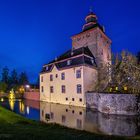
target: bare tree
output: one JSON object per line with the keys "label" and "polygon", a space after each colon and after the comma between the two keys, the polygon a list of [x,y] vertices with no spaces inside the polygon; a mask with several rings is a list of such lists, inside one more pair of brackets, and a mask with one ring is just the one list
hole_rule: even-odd
{"label": "bare tree", "polygon": [[135,93],[139,93],[140,89],[140,66],[137,62],[137,60],[136,56],[135,56],[130,53],[126,51],[122,51],[120,55],[119,54],[113,55],[112,60],[112,64],[107,64],[102,67],[99,68],[98,79],[98,83],[96,87],[96,90],[100,92],[104,92],[109,91],[109,89],[113,87],[117,87],[117,90],[123,92],[125,86],[126,87],[128,88],[127,92]]}

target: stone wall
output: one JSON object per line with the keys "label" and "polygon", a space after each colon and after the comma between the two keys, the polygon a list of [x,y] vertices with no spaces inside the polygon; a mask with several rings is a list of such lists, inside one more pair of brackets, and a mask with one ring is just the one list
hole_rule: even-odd
{"label": "stone wall", "polygon": [[117,94],[101,93],[86,93],[86,102],[87,108],[92,108],[96,109],[101,112],[104,113],[108,114],[112,114],[129,115],[137,115],[139,113],[139,109],[138,96],[133,94]]}
{"label": "stone wall", "polygon": [[24,98],[25,99],[39,101],[40,99],[40,93],[38,92],[28,92],[24,93],[23,99]]}

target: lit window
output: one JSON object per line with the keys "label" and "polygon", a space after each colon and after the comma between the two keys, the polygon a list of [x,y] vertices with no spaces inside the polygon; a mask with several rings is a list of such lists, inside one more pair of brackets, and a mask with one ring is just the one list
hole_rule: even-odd
{"label": "lit window", "polygon": [[76,73],[76,78],[81,78],[81,70],[77,70]]}
{"label": "lit window", "polygon": [[79,83],[77,86],[77,93],[82,93],[82,87]]}
{"label": "lit window", "polygon": [[44,88],[45,87],[41,86],[41,92],[44,92]]}
{"label": "lit window", "polygon": [[61,80],[65,80],[65,73],[61,73]]}
{"label": "lit window", "polygon": [[54,89],[52,85],[50,88],[50,93],[54,93]]}
{"label": "lit window", "polygon": [[67,65],[70,65],[71,64],[71,60],[68,60],[67,63]]}
{"label": "lit window", "polygon": [[62,85],[61,87],[61,91],[62,93],[66,93],[66,89],[65,85]]}
{"label": "lit window", "polygon": [[43,76],[41,76],[41,82],[43,82]]}
{"label": "lit window", "polygon": [[50,81],[53,81],[53,75],[50,75]]}

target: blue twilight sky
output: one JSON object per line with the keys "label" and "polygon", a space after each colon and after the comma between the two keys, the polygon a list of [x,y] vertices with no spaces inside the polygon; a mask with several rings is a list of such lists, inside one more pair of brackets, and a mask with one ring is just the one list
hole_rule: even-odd
{"label": "blue twilight sky", "polygon": [[105,26],[106,30],[106,34],[111,38],[113,42],[112,47],[113,52],[118,52],[125,49],[134,53],[140,50],[140,41],[139,37],[140,31],[140,0],[0,0],[0,69],[5,66],[7,66],[11,69],[16,68],[18,72],[26,71],[31,81],[35,82],[41,69],[43,64],[48,62],[67,50],[71,48],[71,40],[70,38],[72,35],[80,32],[84,23],[85,23],[84,18],[89,12],[89,7],[93,5],[93,11],[97,14],[100,24]]}

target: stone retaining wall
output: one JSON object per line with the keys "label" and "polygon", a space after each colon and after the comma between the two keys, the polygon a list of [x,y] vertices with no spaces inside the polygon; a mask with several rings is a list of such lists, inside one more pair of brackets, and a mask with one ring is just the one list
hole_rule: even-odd
{"label": "stone retaining wall", "polygon": [[139,114],[139,104],[138,99],[140,98],[136,95],[132,94],[117,94],[101,93],[86,93],[86,102],[87,108],[92,108],[96,109],[101,112],[103,113],[110,114],[128,115],[135,115]]}
{"label": "stone retaining wall", "polygon": [[38,92],[28,92],[24,93],[23,99],[24,98],[29,100],[33,100],[38,101],[40,100],[40,93]]}

